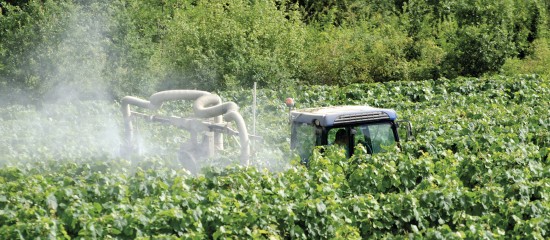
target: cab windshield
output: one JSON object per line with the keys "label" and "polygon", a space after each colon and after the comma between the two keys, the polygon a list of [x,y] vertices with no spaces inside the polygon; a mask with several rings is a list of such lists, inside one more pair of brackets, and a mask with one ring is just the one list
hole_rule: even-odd
{"label": "cab windshield", "polygon": [[[389,148],[396,145],[396,143],[393,126],[390,122],[385,123],[365,124],[361,125],[332,128],[328,131],[328,145],[345,145],[349,155],[358,145],[362,145],[367,151],[370,154],[385,152]],[[349,143],[353,145],[353,148],[348,147]]]}
{"label": "cab windshield", "polygon": [[364,147],[368,154],[373,154],[385,152],[389,149],[396,145],[396,135],[395,128],[392,122],[382,122],[380,123],[374,123],[327,128],[323,129],[310,124],[298,123],[293,124],[291,140],[291,148],[297,151],[303,162],[307,162],[315,146],[328,145],[337,145],[344,148],[349,158],[358,146]]}

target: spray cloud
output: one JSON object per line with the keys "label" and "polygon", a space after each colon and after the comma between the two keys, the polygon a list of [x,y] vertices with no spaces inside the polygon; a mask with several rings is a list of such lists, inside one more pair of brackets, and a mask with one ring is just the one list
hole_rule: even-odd
{"label": "spray cloud", "polygon": [[[68,24],[64,28],[55,31],[63,31],[61,40],[55,41],[44,41],[40,44],[30,53],[32,61],[26,71],[41,76],[40,95],[37,106],[11,106],[4,109],[5,113],[1,130],[6,148],[1,153],[6,155],[6,159],[13,158],[31,160],[45,157],[56,159],[101,156],[117,156],[120,143],[119,134],[119,124],[116,119],[120,118],[118,108],[109,96],[107,82],[101,75],[107,62],[109,43],[106,39],[105,34],[110,19],[107,13],[98,15],[98,11],[87,11],[91,8],[100,5],[89,4],[74,7],[74,11],[67,13]],[[30,96],[20,96],[24,98]]]}

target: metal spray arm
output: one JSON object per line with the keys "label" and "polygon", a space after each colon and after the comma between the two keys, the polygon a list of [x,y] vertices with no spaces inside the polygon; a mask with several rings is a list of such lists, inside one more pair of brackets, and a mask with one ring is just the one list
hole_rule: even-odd
{"label": "metal spray arm", "polygon": [[[223,118],[227,121],[232,121],[236,123],[241,144],[241,164],[247,166],[250,153],[248,132],[244,120],[238,111],[238,107],[235,103],[231,102],[222,103],[220,97],[214,94],[208,92],[195,90],[171,90],[155,93],[149,99],[149,101],[134,97],[128,96],[123,98],[121,102],[121,108],[124,120],[125,130],[124,137],[124,141],[121,153],[126,155],[135,150],[133,146],[134,139],[132,121],[133,117],[140,117],[152,121],[176,126],[180,128],[192,131],[209,131],[214,132],[214,144],[219,149],[223,149],[223,136],[221,131],[212,131],[213,127],[219,127],[223,125]],[[169,117],[150,115],[131,111],[130,105],[153,110],[159,109],[165,101],[173,101],[175,100],[187,100],[194,101],[193,108],[195,117],[202,118],[214,118],[214,123],[210,123],[191,118]],[[229,131],[236,132],[226,127]]]}

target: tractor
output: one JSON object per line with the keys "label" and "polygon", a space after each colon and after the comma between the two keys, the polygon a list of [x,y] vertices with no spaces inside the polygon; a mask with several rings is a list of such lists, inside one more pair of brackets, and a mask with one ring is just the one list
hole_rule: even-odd
{"label": "tractor", "polygon": [[363,146],[369,155],[384,152],[394,146],[400,147],[400,140],[407,140],[412,138],[412,124],[407,120],[397,121],[397,115],[394,109],[386,109],[367,106],[337,106],[291,110],[294,106],[294,102],[291,98],[287,98],[286,104],[289,108],[289,119],[291,126],[291,149],[297,151],[303,162],[307,163],[312,150],[316,146],[339,145],[345,148],[347,157],[351,157],[359,145]]}
{"label": "tractor", "polygon": [[[121,109],[125,127],[121,152],[122,157],[128,157],[140,151],[136,135],[137,131],[133,125],[137,118],[149,121],[173,126],[190,132],[190,138],[180,146],[178,157],[193,174],[197,172],[197,160],[214,156],[216,150],[223,150],[223,135],[229,135],[238,136],[241,153],[240,163],[245,166],[249,164],[250,150],[250,139],[262,139],[255,135],[255,122],[253,129],[254,134],[249,134],[243,118],[238,111],[239,107],[233,102],[223,102],[219,96],[208,92],[193,90],[169,90],[156,93],[150,96],[148,100],[127,96],[121,100]],[[303,162],[307,163],[314,147],[337,144],[344,146],[348,157],[352,155],[357,147],[362,144],[370,155],[382,152],[392,146],[399,146],[400,136],[412,137],[412,127],[409,121],[396,121],[397,116],[394,110],[377,108],[366,106],[341,106],[292,110],[294,102],[290,97],[285,102],[289,108],[289,117],[291,124],[291,148],[299,153]],[[166,116],[145,113],[134,110],[131,106],[155,112],[161,108],[167,101],[191,101],[193,106],[193,114],[189,116]],[[233,129],[228,123],[234,122],[237,129]],[[406,132],[399,134],[401,128]]]}

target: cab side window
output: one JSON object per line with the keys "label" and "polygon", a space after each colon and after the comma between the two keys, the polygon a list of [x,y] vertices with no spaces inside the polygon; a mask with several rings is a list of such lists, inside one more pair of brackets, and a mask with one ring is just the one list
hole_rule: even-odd
{"label": "cab side window", "polygon": [[364,125],[356,127],[355,141],[356,145],[360,144],[364,146],[370,155],[371,154],[385,152],[385,148],[392,146],[396,144],[391,123],[380,123],[376,124]]}
{"label": "cab side window", "polygon": [[294,135],[295,139],[294,139],[292,148],[297,150],[303,162],[307,162],[308,161],[314,147],[317,139],[315,127],[313,125],[305,124],[297,124],[293,126]]}

